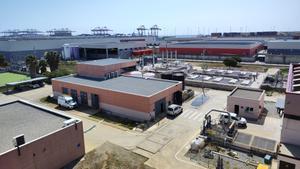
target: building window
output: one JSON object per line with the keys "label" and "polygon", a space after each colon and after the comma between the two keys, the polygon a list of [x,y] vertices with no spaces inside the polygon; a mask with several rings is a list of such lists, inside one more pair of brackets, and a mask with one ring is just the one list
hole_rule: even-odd
{"label": "building window", "polygon": [[253,108],[250,108],[251,113],[253,110]]}
{"label": "building window", "polygon": [[65,94],[69,94],[68,89],[68,88],[63,87],[62,89],[62,93]]}
{"label": "building window", "polygon": [[295,169],[296,167],[296,165],[285,161],[281,161],[281,159],[279,163],[279,168],[282,169]]}

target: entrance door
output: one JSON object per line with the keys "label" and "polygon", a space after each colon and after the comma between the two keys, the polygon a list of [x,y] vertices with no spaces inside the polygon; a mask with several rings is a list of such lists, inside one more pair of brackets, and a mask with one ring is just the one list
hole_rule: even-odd
{"label": "entrance door", "polygon": [[182,92],[180,91],[178,91],[174,93],[173,96],[173,103],[175,104],[182,105]]}
{"label": "entrance door", "polygon": [[87,93],[82,91],[80,93],[81,104],[84,105],[88,105],[88,102]]}
{"label": "entrance door", "polygon": [[78,102],[78,100],[77,91],[73,89],[71,89],[71,96],[74,100],[74,101]]}
{"label": "entrance door", "polygon": [[160,100],[159,99],[156,103],[155,101],[155,111],[156,115],[162,113],[166,111],[166,99],[164,98]]}
{"label": "entrance door", "polygon": [[99,109],[99,96],[96,94],[91,94],[92,106],[93,108],[98,109]]}
{"label": "entrance door", "polygon": [[238,116],[239,112],[239,105],[235,105],[234,108],[234,114],[235,112]]}

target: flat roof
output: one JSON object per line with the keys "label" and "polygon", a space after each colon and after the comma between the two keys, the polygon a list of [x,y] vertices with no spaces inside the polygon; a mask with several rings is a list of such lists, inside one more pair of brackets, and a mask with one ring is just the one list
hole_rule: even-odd
{"label": "flat roof", "polygon": [[239,87],[235,89],[234,90],[231,94],[230,96],[241,98],[247,99],[258,100],[262,94],[263,92],[263,90],[255,89],[245,88],[241,88]]}
{"label": "flat roof", "polygon": [[115,78],[107,80],[102,81],[91,79],[75,76],[66,76],[62,77],[56,78],[54,79],[56,80],[69,83],[77,84],[90,87],[98,88],[116,91],[118,92],[134,94],[135,95],[150,96],[155,94],[170,87],[174,86],[180,83],[181,82],[168,80],[156,79],[148,78],[148,79],[136,77],[132,77],[122,76]]}
{"label": "flat roof", "polygon": [[63,127],[63,122],[71,118],[43,108],[24,101],[15,101],[10,103],[0,104],[0,137],[1,135],[0,144],[0,154],[13,148],[14,148],[12,141],[14,137],[24,133],[25,143],[29,142],[43,136],[55,131]]}
{"label": "flat roof", "polygon": [[112,58],[108,58],[106,59],[101,59],[89,61],[79,62],[79,64],[83,64],[94,65],[103,66],[117,64],[132,62],[135,60],[128,59],[124,59]]}

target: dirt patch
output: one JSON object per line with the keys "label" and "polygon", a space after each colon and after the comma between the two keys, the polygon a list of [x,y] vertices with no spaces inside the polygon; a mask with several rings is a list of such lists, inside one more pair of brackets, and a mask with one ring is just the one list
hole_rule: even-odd
{"label": "dirt patch", "polygon": [[147,166],[143,163],[147,160],[149,159],[145,157],[125,149],[121,147],[108,142],[104,143],[104,144],[90,152],[85,155],[85,156],[78,160],[73,162],[64,168],[65,169],[152,169],[151,167]]}

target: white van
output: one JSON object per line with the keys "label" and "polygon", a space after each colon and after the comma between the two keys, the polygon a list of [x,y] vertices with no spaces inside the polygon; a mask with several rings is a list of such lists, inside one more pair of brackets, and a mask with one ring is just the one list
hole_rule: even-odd
{"label": "white van", "polygon": [[72,97],[68,96],[58,96],[57,103],[58,101],[58,105],[66,108],[71,109],[75,108],[77,105],[76,101],[74,101],[74,99]]}

